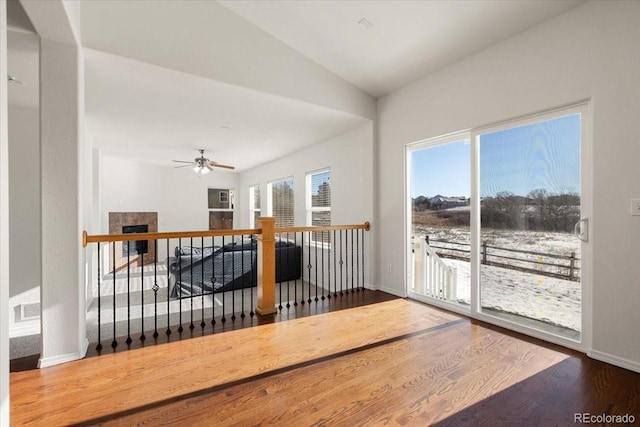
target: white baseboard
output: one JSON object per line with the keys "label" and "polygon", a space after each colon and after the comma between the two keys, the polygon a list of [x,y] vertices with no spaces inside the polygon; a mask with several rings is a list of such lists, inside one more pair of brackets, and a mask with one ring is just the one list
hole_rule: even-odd
{"label": "white baseboard", "polygon": [[381,291],[397,296],[401,298],[406,298],[407,296],[406,292],[401,291],[397,289],[390,288],[385,286],[380,286],[379,289]]}
{"label": "white baseboard", "polygon": [[[40,358],[38,362],[38,368],[45,368],[53,366],[60,364],[82,359],[83,357],[82,352],[78,351],[79,352],[70,353],[56,356],[47,358]],[[86,356],[86,348],[84,352]]]}
{"label": "white baseboard", "polygon": [[636,362],[626,359],[615,356],[607,353],[591,350],[586,354],[591,358],[617,366],[626,369],[636,372],[640,373],[640,363]]}

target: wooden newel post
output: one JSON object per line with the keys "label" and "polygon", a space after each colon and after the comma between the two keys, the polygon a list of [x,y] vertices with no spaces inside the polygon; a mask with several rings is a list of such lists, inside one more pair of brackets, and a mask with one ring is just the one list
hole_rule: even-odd
{"label": "wooden newel post", "polygon": [[260,315],[269,315],[277,312],[275,301],[275,231],[276,219],[272,217],[260,217],[257,221],[259,226],[262,230],[262,234],[257,236],[258,257],[257,292],[258,298],[255,312]]}

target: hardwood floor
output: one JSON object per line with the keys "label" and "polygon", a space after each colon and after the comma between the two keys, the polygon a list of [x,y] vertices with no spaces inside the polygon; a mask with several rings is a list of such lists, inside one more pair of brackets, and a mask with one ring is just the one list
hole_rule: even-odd
{"label": "hardwood floor", "polygon": [[91,358],[54,367],[11,374],[11,425],[257,425],[268,424],[294,426],[326,425],[572,425],[575,413],[622,415],[629,413],[640,421],[640,375],[593,360],[581,354],[514,334],[409,300],[395,299],[385,302],[243,329]]}

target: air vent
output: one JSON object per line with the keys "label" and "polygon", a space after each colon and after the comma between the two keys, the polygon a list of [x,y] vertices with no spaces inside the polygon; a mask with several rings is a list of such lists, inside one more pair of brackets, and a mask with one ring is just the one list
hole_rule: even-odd
{"label": "air vent", "polygon": [[19,321],[24,321],[37,319],[40,317],[41,307],[40,302],[34,302],[30,303],[24,303],[20,304],[20,317]]}

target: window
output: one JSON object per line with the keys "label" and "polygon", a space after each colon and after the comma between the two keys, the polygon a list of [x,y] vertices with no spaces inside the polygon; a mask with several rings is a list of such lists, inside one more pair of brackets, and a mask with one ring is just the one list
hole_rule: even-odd
{"label": "window", "polygon": [[233,224],[234,194],[233,190],[228,189],[210,188],[208,190],[209,227],[210,230],[225,229],[233,229]]}
{"label": "window", "polygon": [[288,177],[269,183],[267,187],[268,212],[270,216],[276,217],[276,227],[293,227],[295,222],[294,215],[294,200],[293,177]]}
{"label": "window", "polygon": [[[307,225],[318,226],[327,226],[331,225],[331,196],[330,173],[329,169],[321,171],[308,173],[306,177],[306,189]],[[312,241],[316,241],[324,243],[330,243],[330,233],[327,231],[323,232],[316,232],[312,233]]]}
{"label": "window", "polygon": [[261,216],[260,201],[260,190],[259,185],[249,186],[249,214],[250,216],[249,221],[250,227],[252,226],[258,229],[257,219]]}

